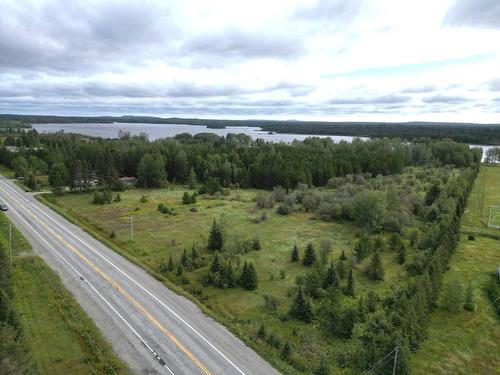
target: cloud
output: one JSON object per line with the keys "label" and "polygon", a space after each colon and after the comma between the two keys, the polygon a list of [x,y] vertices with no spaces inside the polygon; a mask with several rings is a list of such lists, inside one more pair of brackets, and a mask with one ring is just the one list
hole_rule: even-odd
{"label": "cloud", "polygon": [[139,62],[139,57],[152,52],[153,47],[160,45],[174,36],[174,25],[169,13],[157,3],[148,1],[143,4],[139,2],[121,2],[116,0],[102,3],[79,0],[69,2],[61,0],[44,3],[28,3],[24,6],[12,1],[2,5],[2,22],[0,26],[0,67],[14,69],[40,69],[60,71],[84,70],[90,68],[100,68],[105,63]]}
{"label": "cloud", "polygon": [[429,104],[434,103],[458,104],[460,104],[469,101],[467,98],[459,96],[433,95],[435,96],[428,96],[423,98],[422,101]]}
{"label": "cloud", "polygon": [[489,82],[489,86],[490,90],[495,91],[500,91],[500,79],[495,79]]}
{"label": "cloud", "polygon": [[332,99],[327,102],[330,104],[351,105],[366,104],[386,104],[405,103],[410,101],[411,97],[407,96],[397,95],[386,95],[384,96],[371,97],[343,98],[338,98]]}
{"label": "cloud", "polygon": [[449,10],[444,19],[444,24],[454,26],[466,26],[492,28],[500,28],[500,2],[497,0],[456,0],[453,6]]}
{"label": "cloud", "polygon": [[419,86],[409,87],[400,91],[403,93],[412,94],[426,93],[430,92],[435,91],[436,87],[432,85],[427,85],[423,86]]}
{"label": "cloud", "polygon": [[361,1],[337,0],[318,0],[314,3],[300,8],[296,11],[295,16],[296,19],[310,20],[315,22],[322,21],[334,21],[341,24],[351,21],[356,17],[360,9]]}
{"label": "cloud", "polygon": [[270,31],[266,33],[255,33],[236,29],[219,32],[204,34],[187,41],[181,48],[182,52],[187,55],[198,54],[196,55],[214,56],[221,58],[265,58],[269,57],[289,59],[298,57],[304,53],[304,46],[302,40],[286,35],[273,35]]}

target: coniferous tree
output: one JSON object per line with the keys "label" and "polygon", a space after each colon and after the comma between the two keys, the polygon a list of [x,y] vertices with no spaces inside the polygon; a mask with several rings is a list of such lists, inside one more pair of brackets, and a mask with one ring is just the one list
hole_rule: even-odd
{"label": "coniferous tree", "polygon": [[176,272],[177,276],[181,277],[182,276],[184,272],[184,268],[180,262],[177,266],[177,270]]}
{"label": "coniferous tree", "polygon": [[309,243],[306,248],[302,264],[306,266],[312,266],[316,261],[316,255],[312,244],[310,243]]}
{"label": "coniferous tree", "polygon": [[257,251],[260,250],[261,250],[261,246],[260,241],[258,237],[255,237],[252,242],[252,249]]}
{"label": "coniferous tree", "polygon": [[354,249],[354,255],[355,255],[358,262],[360,262],[372,251],[372,247],[370,239],[366,236],[362,236],[356,243]]}
{"label": "coniferous tree", "polygon": [[319,366],[314,373],[316,375],[330,375],[331,372],[330,367],[327,361],[323,358],[321,361]]}
{"label": "coniferous tree", "polygon": [[193,267],[196,267],[199,256],[198,252],[194,243],[193,244],[191,250],[191,261],[193,265]]}
{"label": "coniferous tree", "polygon": [[219,259],[218,254],[216,253],[212,261],[210,268],[210,272],[212,273],[216,273],[220,271],[221,269],[221,267]]}
{"label": "coniferous tree", "polygon": [[188,179],[188,185],[189,189],[195,189],[196,187],[197,181],[196,174],[193,167],[190,168]]}
{"label": "coniferous tree", "polygon": [[299,288],[297,295],[291,307],[289,312],[289,316],[293,319],[299,320],[309,324],[312,320],[313,316],[311,305],[305,298],[302,291],[302,288]]}
{"label": "coniferous tree", "polygon": [[284,346],[283,348],[280,356],[282,360],[288,361],[290,359],[291,355],[291,347],[288,341],[287,341]]}
{"label": "coniferous tree", "polygon": [[345,279],[347,272],[345,262],[344,260],[340,259],[337,263],[337,273],[340,279]]}
{"label": "coniferous tree", "polygon": [[265,339],[267,335],[266,329],[264,324],[262,323],[259,328],[259,329],[257,333],[257,337],[261,339]]}
{"label": "coniferous tree", "polygon": [[168,272],[172,272],[174,269],[174,262],[171,254],[170,254],[168,262],[167,269]]}
{"label": "coniferous tree", "polygon": [[181,263],[185,269],[189,267],[189,260],[186,249],[185,248],[182,256],[181,259]]}
{"label": "coniferous tree", "polygon": [[298,248],[295,244],[292,250],[291,257],[291,262],[298,262],[300,257],[299,253],[299,249]]}
{"label": "coniferous tree", "polygon": [[406,260],[406,248],[403,243],[402,246],[400,246],[398,251],[397,260],[399,264],[404,264]]}
{"label": "coniferous tree", "polygon": [[347,261],[347,258],[343,249],[339,258],[339,260],[345,261],[346,259]]}
{"label": "coniferous tree", "polygon": [[368,276],[371,280],[375,281],[379,281],[384,279],[384,269],[382,261],[379,253],[375,252],[372,257],[369,265],[367,271]]}
{"label": "coniferous tree", "polygon": [[334,287],[338,287],[339,285],[339,280],[334,264],[333,260],[330,266],[327,271],[327,272],[323,281],[323,288],[326,289],[333,286]]}
{"label": "coniferous tree", "polygon": [[209,251],[214,251],[221,250],[223,247],[223,239],[222,232],[217,222],[214,219],[210,232],[207,247]]}
{"label": "coniferous tree", "polygon": [[425,199],[425,204],[428,206],[432,205],[437,198],[439,197],[441,190],[439,184],[435,183],[435,185],[434,183],[426,194]]}
{"label": "coniferous tree", "polygon": [[352,268],[350,268],[347,280],[347,284],[346,291],[345,290],[346,295],[353,297],[355,296],[355,287],[354,283],[353,272]]}
{"label": "coniferous tree", "polygon": [[244,288],[248,290],[255,290],[257,287],[257,274],[254,266],[253,263],[249,263],[245,262],[243,268],[242,273],[240,277],[240,285]]}
{"label": "coniferous tree", "polygon": [[475,305],[473,301],[473,290],[472,285],[473,284],[469,283],[466,292],[466,300],[464,306],[465,309],[469,311],[474,311],[475,309]]}

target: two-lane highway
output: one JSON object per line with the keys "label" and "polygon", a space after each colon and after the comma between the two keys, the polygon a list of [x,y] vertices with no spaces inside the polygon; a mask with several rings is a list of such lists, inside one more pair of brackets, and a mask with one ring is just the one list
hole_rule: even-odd
{"label": "two-lane highway", "polygon": [[38,201],[6,178],[0,176],[0,196],[9,206],[8,216],[30,241],[36,251],[60,276],[63,282],[113,345],[116,351],[129,365],[135,373],[151,374],[155,373],[174,374],[220,374],[261,375],[279,373],[225,328],[201,312],[195,304],[171,291],[144,271],[119,255]]}

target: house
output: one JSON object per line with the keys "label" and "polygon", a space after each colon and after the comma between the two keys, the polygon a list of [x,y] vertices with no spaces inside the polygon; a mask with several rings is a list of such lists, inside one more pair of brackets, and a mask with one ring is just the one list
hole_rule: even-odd
{"label": "house", "polygon": [[138,180],[134,177],[130,177],[124,176],[126,177],[120,177],[119,179],[124,186],[127,187],[133,187],[136,185],[137,181]]}

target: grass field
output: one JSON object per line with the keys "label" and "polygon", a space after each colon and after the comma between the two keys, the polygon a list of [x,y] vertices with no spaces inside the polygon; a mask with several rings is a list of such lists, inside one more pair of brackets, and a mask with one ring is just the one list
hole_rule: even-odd
{"label": "grass field", "polygon": [[[500,235],[500,230],[495,228],[488,228],[487,226],[490,206],[495,205],[500,206],[500,166],[482,166],[474,187],[470,195],[465,213],[462,219],[462,227],[463,231],[468,231],[480,233],[486,233],[492,235]],[[500,211],[496,212],[496,224],[500,226]]]}
{"label": "grass field", "polygon": [[[52,201],[67,214],[90,227],[113,243],[148,269],[158,272],[160,265],[171,254],[177,263],[185,249],[189,251],[194,243],[207,263],[210,259],[205,247],[209,231],[214,219],[224,224],[226,241],[229,245],[258,237],[262,246],[261,251],[251,251],[241,256],[241,262],[250,260],[255,263],[259,278],[259,288],[255,291],[246,291],[239,288],[223,289],[212,287],[202,288],[201,281],[207,270],[207,266],[187,273],[190,284],[181,285],[172,273],[168,276],[223,319],[225,324],[269,357],[278,357],[280,353],[253,337],[263,322],[270,332],[278,335],[283,343],[287,341],[299,343],[294,349],[298,353],[306,353],[319,361],[321,355],[331,356],[346,343],[326,336],[322,327],[283,320],[291,302],[289,293],[294,288],[296,276],[307,274],[308,269],[300,264],[290,262],[291,250],[294,244],[298,245],[302,255],[306,245],[311,241],[318,252],[321,240],[329,240],[333,244],[329,258],[337,258],[343,250],[349,258],[359,229],[351,223],[314,221],[311,213],[298,212],[285,216],[277,214],[274,209],[266,210],[267,220],[256,223],[262,214],[262,210],[256,209],[254,199],[258,191],[249,189],[232,190],[229,196],[216,199],[198,197],[198,203],[191,205],[183,205],[180,200],[185,189],[179,186],[172,186],[168,189],[148,190],[133,189],[120,193],[121,201],[101,206],[92,204],[93,193],[67,194]],[[363,271],[370,259],[366,259],[353,270],[359,293],[372,289],[383,291],[405,276],[402,266],[397,263],[393,253],[383,251],[382,256],[385,267],[385,282],[377,283],[370,282]],[[263,295],[274,296],[280,306],[276,312],[266,311]],[[156,209],[160,202],[174,209],[175,215],[163,215]],[[283,371],[290,374],[300,373],[281,361]],[[134,237],[132,242],[130,220],[132,213]],[[147,203],[140,202],[143,195],[147,197]],[[116,237],[111,238],[110,233],[115,232]],[[281,270],[285,273],[282,279]]]}
{"label": "grass field", "polygon": [[[13,226],[13,261],[12,284],[13,303],[16,315],[19,320],[38,374],[95,374],[128,373],[126,367],[113,353],[111,347],[104,339],[89,317],[85,314],[71,295],[63,286],[57,275],[37,256],[33,253],[29,244],[23,236]],[[5,245],[8,238],[8,229],[9,223],[6,217],[1,213],[0,218],[0,239]]]}
{"label": "grass field", "polygon": [[[485,285],[500,263],[500,240],[477,235],[474,241],[469,241],[467,235],[462,235],[457,251],[452,258],[449,271],[445,275],[444,284],[453,278],[458,280],[466,287],[470,282],[474,289],[475,302],[477,309],[472,312],[462,310],[457,313],[451,313],[440,306],[433,314],[429,329],[428,339],[412,358],[414,374],[500,374],[500,323],[484,291]],[[482,167],[471,194],[463,219],[463,231],[476,229],[476,233],[484,233],[487,207],[500,200],[500,167],[487,167]],[[489,229],[487,234],[499,234],[500,230]]]}

